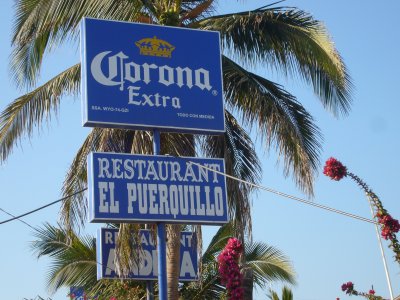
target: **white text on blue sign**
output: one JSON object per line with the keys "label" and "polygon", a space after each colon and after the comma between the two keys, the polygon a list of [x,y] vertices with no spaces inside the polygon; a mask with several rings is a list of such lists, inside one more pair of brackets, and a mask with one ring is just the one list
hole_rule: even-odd
{"label": "white text on blue sign", "polygon": [[88,158],[89,217],[91,222],[158,222],[204,224],[222,224],[228,221],[226,187],[225,177],[219,173],[224,173],[224,163],[222,159],[211,159],[184,157],[178,158],[167,156],[155,156],[109,153],[91,153]]}
{"label": "white text on blue sign", "polygon": [[82,91],[83,121],[84,126],[133,128],[138,129],[152,129],[157,128],[164,131],[170,131],[217,134],[225,131],[223,99],[222,73],[220,43],[218,32],[169,27],[135,23],[119,22],[86,18],[81,23]]}
{"label": "white text on blue sign", "polygon": [[[138,240],[141,244],[141,248],[135,247],[138,255],[137,263],[134,262],[132,270],[127,277],[127,279],[146,280],[157,280],[158,272],[158,256],[155,243],[152,236],[148,230],[140,230]],[[99,263],[97,266],[97,275],[98,279],[105,278],[112,279],[116,279],[120,278],[115,271],[115,247],[118,236],[118,229],[110,228],[103,228],[98,231],[97,243],[96,246],[97,260]],[[180,266],[179,281],[192,281],[198,279],[198,267],[197,244],[196,235],[192,232],[181,232],[180,259]]]}

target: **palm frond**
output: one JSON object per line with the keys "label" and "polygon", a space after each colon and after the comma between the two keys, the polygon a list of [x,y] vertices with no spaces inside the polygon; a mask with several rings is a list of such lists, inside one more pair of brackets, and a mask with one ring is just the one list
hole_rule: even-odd
{"label": "palm frond", "polygon": [[213,11],[213,5],[215,4],[215,0],[206,0],[204,1],[193,1],[190,5],[186,4],[182,5],[181,16],[182,14],[180,21],[183,22],[187,20],[191,22],[195,22],[201,18],[208,17],[211,11]]}
{"label": "palm frond", "polygon": [[[89,134],[78,151],[69,169],[63,185],[63,196],[69,196],[87,187],[87,156],[92,151],[129,153],[132,151],[133,143],[137,134],[135,131],[119,129],[112,129],[94,128]],[[80,193],[73,197],[69,197],[63,201],[60,214],[62,222],[67,228],[72,228],[78,225],[84,225],[86,221],[87,206],[84,194]],[[146,150],[151,151],[151,147]]]}
{"label": "palm frond", "polygon": [[273,144],[275,144],[279,155],[283,157],[285,175],[293,174],[299,187],[309,194],[312,194],[312,186],[314,173],[318,169],[321,134],[312,117],[298,101],[295,97],[282,89],[282,87],[264,78],[246,70],[228,58],[224,57],[223,62],[225,98],[227,102],[227,107],[237,111],[241,116],[243,125],[252,127],[256,126],[258,135],[266,141],[267,150]]}
{"label": "palm frond", "polygon": [[60,211],[60,215],[61,223],[67,228],[73,228],[79,225],[83,226],[86,221],[87,211],[87,205],[85,199],[85,194],[81,193],[77,194],[75,192],[85,189],[87,186],[87,157],[90,152],[91,151],[100,147],[100,142],[102,138],[102,135],[107,132],[99,128],[94,128],[89,134],[78,151],[70,167],[63,184],[62,191],[64,196],[67,196],[75,194],[75,196],[66,198],[62,203]]}
{"label": "palm frond", "polygon": [[[225,165],[227,174],[256,184],[260,179],[261,168],[259,160],[250,137],[248,135],[229,111],[225,111],[225,123],[226,131],[223,137],[213,136],[206,137],[203,146],[203,151],[206,156],[216,157],[225,158]],[[235,180],[227,178],[228,201],[229,211],[232,220],[234,220],[237,230],[236,234],[243,242],[245,233],[251,234],[251,217],[250,194],[252,190],[251,186]]]}
{"label": "palm frond", "polygon": [[42,229],[38,229],[35,235],[37,240],[31,243],[31,247],[39,257],[46,255],[52,258],[52,264],[49,270],[47,280],[47,284],[50,291],[54,292],[63,286],[68,286],[75,285],[87,287],[89,288],[96,284],[96,256],[95,243],[93,238],[89,236],[79,237],[74,234],[46,223]]}
{"label": "palm frond", "polygon": [[176,156],[183,156],[192,157],[196,156],[195,142],[195,138],[193,135],[187,134],[163,133],[161,136],[161,153],[164,154]]}
{"label": "palm frond", "polygon": [[282,300],[293,300],[293,294],[292,292],[288,287],[284,286],[282,290]]}
{"label": "palm frond", "polygon": [[133,281],[102,280],[98,281],[96,275],[96,267],[97,263],[96,258],[95,239],[90,236],[78,236],[73,232],[45,223],[42,228],[38,228],[34,234],[36,238],[31,244],[31,249],[36,253],[38,258],[43,256],[47,256],[51,259],[49,271],[47,275],[47,286],[50,292],[55,292],[62,287],[78,286],[82,286],[89,296],[94,298],[101,295],[101,299],[109,299],[114,296],[125,293],[138,293],[138,297],[128,299],[140,299],[139,295],[143,296],[144,290],[143,284]]}
{"label": "palm frond", "polygon": [[130,21],[135,21],[138,17],[142,16],[141,11],[147,11],[140,1],[120,0],[116,6],[115,1],[87,0],[56,0],[52,1],[42,0],[18,0],[15,5],[16,11],[12,42],[14,47],[10,67],[13,77],[18,85],[31,87],[35,84],[38,77],[44,54],[68,39],[76,40],[79,32],[79,23],[83,17],[90,17]]}
{"label": "palm frond", "polygon": [[[285,285],[282,289],[282,295],[281,300],[293,300],[293,294],[291,290],[286,286]],[[280,300],[280,299],[277,293],[274,291],[270,289],[268,297],[272,300]]]}
{"label": "palm frond", "polygon": [[226,244],[228,239],[234,235],[235,230],[234,228],[235,226],[233,222],[230,222],[220,227],[216,234],[213,237],[204,253],[202,260],[202,262],[206,264],[211,261],[213,261],[220,251],[224,248]]}
{"label": "palm frond", "polygon": [[350,109],[351,97],[353,86],[346,67],[343,61],[330,38],[324,25],[305,12],[296,8],[274,7],[269,7],[258,9],[257,10],[211,17],[196,24],[197,28],[220,31],[224,47],[236,57],[245,63],[252,65],[263,63],[273,66],[287,74],[299,74],[305,81],[313,86],[314,91],[320,99],[324,107],[336,115],[347,114]]}
{"label": "palm frond", "polygon": [[[245,253],[245,257],[242,261],[241,269],[245,272],[251,268],[255,286],[259,288],[264,289],[267,284],[272,281],[277,281],[295,284],[295,273],[289,260],[280,250],[261,242],[254,242],[247,240],[244,245]],[[216,299],[225,293],[225,287],[221,285],[216,258],[226,245],[229,238],[235,235],[235,224],[231,222],[221,227],[212,239],[209,245],[203,254],[202,261],[202,266],[203,270],[199,283],[194,283],[184,284],[183,295],[195,299]]]}
{"label": "palm frond", "polygon": [[[209,272],[201,278],[201,282],[197,282],[185,283],[184,284],[180,292],[182,299],[204,300],[225,299],[224,297],[226,294],[226,290],[224,286],[220,284],[218,273],[213,273]],[[214,272],[218,268],[212,268]]]}
{"label": "palm frond", "polygon": [[[242,269],[251,268],[253,271],[254,279],[254,283],[261,288],[264,288],[269,281],[282,281],[295,284],[295,272],[288,257],[286,256],[279,250],[262,242],[255,242],[247,240],[244,242],[245,257],[243,261]],[[235,235],[235,226],[233,222],[230,222],[220,228],[211,241],[208,247],[204,253],[202,261],[203,265],[215,262],[215,259],[225,246],[229,238]]]}
{"label": "palm frond", "polygon": [[125,223],[120,224],[116,246],[115,251],[116,249],[115,260],[116,272],[119,276],[124,277],[128,276],[131,271],[134,265],[139,265],[139,258],[137,249],[132,245],[140,245],[139,236],[139,231],[141,228],[141,224]]}
{"label": "palm frond", "polygon": [[274,291],[271,290],[269,296],[268,294],[269,299],[274,300],[280,300],[278,294]]}
{"label": "palm frond", "polygon": [[31,135],[35,127],[40,125],[43,120],[49,120],[52,112],[56,112],[59,106],[60,98],[65,95],[74,95],[78,93],[80,81],[80,64],[77,64],[58,75],[41,86],[11,102],[0,115],[0,162],[6,160],[8,156],[23,134]]}
{"label": "palm frond", "polygon": [[65,251],[68,247],[66,236],[65,232],[53,226],[48,223],[44,223],[44,228],[37,228],[33,235],[39,240],[31,241],[31,249],[36,253],[38,258],[46,255],[51,256],[55,256]]}
{"label": "palm frond", "polygon": [[271,281],[281,281],[295,284],[295,273],[289,259],[279,250],[262,242],[245,243],[246,259],[245,266],[242,268],[251,268],[253,271],[254,284],[263,289]]}

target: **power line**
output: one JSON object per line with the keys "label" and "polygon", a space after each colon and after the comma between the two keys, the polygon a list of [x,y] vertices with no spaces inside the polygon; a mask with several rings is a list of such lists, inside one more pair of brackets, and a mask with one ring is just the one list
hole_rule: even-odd
{"label": "power line", "polygon": [[326,206],[310,201],[294,196],[284,193],[277,191],[273,189],[249,182],[233,176],[227,174],[197,163],[188,160],[187,164],[193,164],[202,168],[212,171],[216,173],[232,179],[254,187],[258,189],[273,193],[279,196],[287,198],[309,205],[339,214],[366,222],[374,224],[379,224],[373,220],[360,216],[343,211],[333,208]]}
{"label": "power line", "polygon": [[28,215],[55,204],[83,192],[84,191],[88,189],[86,188],[83,189],[72,194],[59,199],[47,204],[36,209],[32,210],[28,212],[12,218],[4,221],[0,222],[0,225],[3,224],[13,221],[20,218]]}
{"label": "power line", "polygon": [[[36,230],[35,228],[28,223],[23,220],[19,219],[17,220],[19,221],[33,229]],[[15,218],[17,217],[12,214],[8,212],[1,208],[0,209],[0,210],[7,214],[8,215],[14,218]]]}
{"label": "power line", "polygon": [[[236,177],[216,170],[200,164],[189,160],[187,163],[192,164],[197,166],[211,171],[226,177],[256,188],[262,190],[293,200],[312,206],[329,211],[335,213],[373,224],[378,224],[375,221],[367,218],[350,213],[330,207],[310,201],[291,195],[282,192],[247,181],[241,179]],[[88,189],[86,188],[72,194],[52,202],[36,209],[23,214],[4,221],[0,222],[0,225],[20,218],[33,213],[47,207],[64,200],[68,198],[76,195]],[[183,156],[179,158],[184,158]]]}

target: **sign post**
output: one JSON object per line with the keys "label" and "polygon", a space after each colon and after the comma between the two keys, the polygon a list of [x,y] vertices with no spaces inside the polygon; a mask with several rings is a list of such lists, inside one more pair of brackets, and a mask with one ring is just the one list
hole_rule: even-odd
{"label": "sign post", "polygon": [[[158,261],[159,270],[158,274],[159,294],[159,300],[167,300],[167,278],[166,255],[166,238],[165,223],[161,222],[157,222],[157,239]],[[159,130],[154,129],[153,132],[153,155],[160,155],[160,134]]]}
{"label": "sign post", "polygon": [[[166,243],[165,228],[165,224],[158,222],[157,225],[157,235],[158,259],[159,273],[158,277],[159,287],[159,296],[160,300],[163,299],[167,299],[167,290],[166,292],[167,284],[166,276],[167,271],[166,266]],[[161,146],[160,143],[160,132],[157,130],[153,130],[153,155],[159,155]],[[149,281],[146,283],[147,293],[147,298],[152,298],[151,296],[153,289],[153,283]],[[165,273],[165,276],[159,275]],[[154,300],[152,299],[146,299],[149,300]]]}

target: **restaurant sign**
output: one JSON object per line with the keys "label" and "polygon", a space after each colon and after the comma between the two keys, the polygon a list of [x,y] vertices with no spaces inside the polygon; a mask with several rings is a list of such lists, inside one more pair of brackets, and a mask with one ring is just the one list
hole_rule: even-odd
{"label": "restaurant sign", "polygon": [[[133,269],[125,279],[148,280],[157,280],[158,274],[158,256],[155,243],[149,230],[140,230],[137,243],[139,241],[142,247],[134,247],[138,255],[138,263],[133,263]],[[100,279],[104,278],[109,279],[120,279],[115,270],[115,251],[116,241],[118,237],[118,229],[112,228],[99,228],[96,244],[97,266],[97,278]],[[179,281],[193,281],[198,279],[198,267],[197,244],[196,236],[193,232],[181,231],[180,244],[180,266]]]}
{"label": "restaurant sign", "polygon": [[132,222],[153,223],[157,222],[203,224],[226,224],[228,220],[226,188],[224,160],[220,159],[142,155],[92,152],[88,157],[88,186],[89,222],[108,222],[121,223]]}

